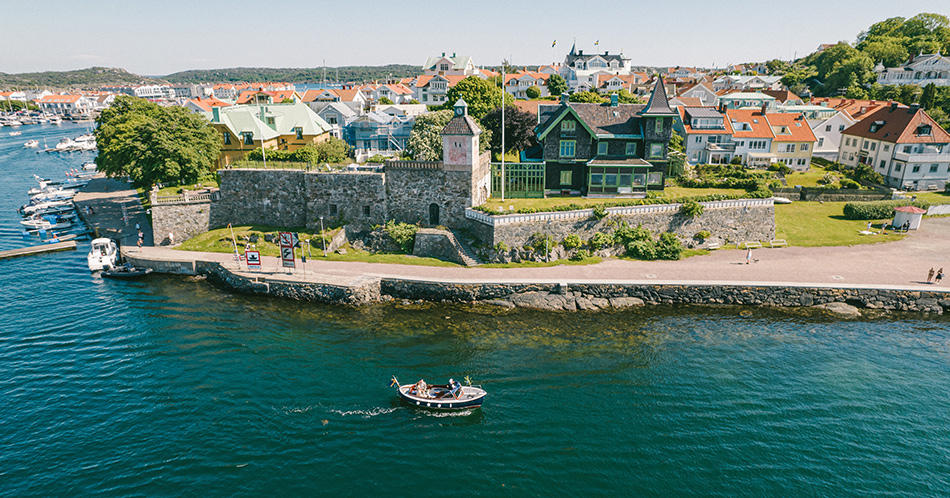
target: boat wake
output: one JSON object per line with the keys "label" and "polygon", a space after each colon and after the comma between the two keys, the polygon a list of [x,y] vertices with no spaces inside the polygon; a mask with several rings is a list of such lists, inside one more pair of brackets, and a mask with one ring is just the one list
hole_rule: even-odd
{"label": "boat wake", "polygon": [[385,414],[391,413],[400,408],[397,407],[378,407],[367,410],[354,410],[350,411],[330,410],[332,412],[345,417],[347,416],[358,415],[366,419]]}

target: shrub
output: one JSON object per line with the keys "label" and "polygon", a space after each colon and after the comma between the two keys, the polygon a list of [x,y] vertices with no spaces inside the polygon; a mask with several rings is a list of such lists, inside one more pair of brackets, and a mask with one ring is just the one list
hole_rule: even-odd
{"label": "shrub", "polygon": [[747,193],[747,197],[752,198],[769,198],[774,195],[773,191],[763,185],[760,189]]}
{"label": "shrub", "polygon": [[821,179],[817,180],[817,185],[829,185],[834,183],[839,179],[835,176],[830,173],[825,173]]}
{"label": "shrub", "polygon": [[783,163],[776,163],[769,166],[768,170],[773,171],[779,172],[785,175],[792,173],[792,169]]}
{"label": "shrub", "polygon": [[602,219],[608,215],[606,208],[603,204],[599,204],[594,206],[592,216],[598,220]]}
{"label": "shrub", "polygon": [[390,159],[389,157],[377,154],[365,160],[368,163],[383,163]]}
{"label": "shrub", "polygon": [[701,240],[706,240],[710,238],[712,233],[706,230],[701,230],[695,234],[694,238]]}
{"label": "shrub", "polygon": [[660,235],[659,241],[657,244],[657,256],[659,259],[670,260],[679,260],[683,251],[683,247],[676,235],[671,232],[665,232]]}
{"label": "shrub", "polygon": [[418,230],[418,226],[405,223],[396,223],[392,219],[385,225],[384,229],[393,241],[397,243],[405,253],[412,253],[414,244],[415,235]]}
{"label": "shrub", "polygon": [[688,199],[683,202],[681,207],[680,212],[689,217],[694,217],[698,216],[702,214],[704,209],[703,206],[696,201],[692,199]]}
{"label": "shrub", "polygon": [[575,261],[581,261],[590,257],[589,251],[582,249],[580,250],[579,250],[574,254],[570,257],[570,260]]}
{"label": "shrub", "polygon": [[742,156],[735,156],[731,159],[730,164],[735,165],[741,165],[742,163]]}
{"label": "shrub", "polygon": [[652,234],[649,230],[642,227],[642,224],[635,227],[631,227],[624,222],[621,222],[621,225],[613,232],[613,240],[614,244],[621,245],[625,247],[631,242],[643,240],[652,240]]}
{"label": "shrub", "polygon": [[535,99],[539,97],[541,93],[540,89],[536,86],[531,86],[525,90],[525,94],[528,99]]}
{"label": "shrub", "polygon": [[626,247],[626,255],[646,260],[653,260],[657,259],[658,252],[656,243],[651,239],[647,240],[642,240],[630,242]]}
{"label": "shrub", "polygon": [[840,179],[841,188],[846,189],[860,189],[860,184],[853,180],[848,178]]}
{"label": "shrub", "polygon": [[511,248],[503,241],[499,241],[492,247],[495,251],[500,253],[504,252],[508,252]]}
{"label": "shrub", "polygon": [[608,246],[612,244],[613,238],[602,232],[596,232],[588,241],[588,246],[593,250],[597,250]]}
{"label": "shrub", "polygon": [[575,249],[580,247],[584,244],[582,240],[577,234],[572,234],[565,237],[561,244],[567,249]]}
{"label": "shrub", "polygon": [[911,203],[905,200],[893,200],[889,201],[857,202],[846,203],[843,209],[844,216],[848,219],[853,220],[871,220],[889,218],[893,216],[895,207],[908,205],[912,205],[925,210],[929,208],[930,204],[924,201],[918,201]]}
{"label": "shrub", "polygon": [[525,248],[537,253],[542,253],[555,247],[556,243],[552,235],[539,232],[535,232],[529,239],[525,245]]}

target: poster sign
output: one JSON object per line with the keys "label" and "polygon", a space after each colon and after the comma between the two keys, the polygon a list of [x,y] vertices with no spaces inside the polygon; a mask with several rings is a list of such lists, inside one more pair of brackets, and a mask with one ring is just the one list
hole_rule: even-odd
{"label": "poster sign", "polygon": [[283,267],[291,268],[295,268],[295,254],[294,256],[295,237],[293,233],[289,232],[279,232],[279,242],[282,264]]}
{"label": "poster sign", "polygon": [[249,270],[261,271],[261,263],[259,251],[255,250],[246,250],[245,255],[247,266]]}

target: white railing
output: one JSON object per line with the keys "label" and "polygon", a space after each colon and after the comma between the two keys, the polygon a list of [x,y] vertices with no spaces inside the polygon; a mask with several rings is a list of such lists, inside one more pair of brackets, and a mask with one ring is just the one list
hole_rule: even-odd
{"label": "white railing", "polygon": [[[593,209],[586,209],[567,211],[520,214],[490,215],[467,207],[464,217],[491,226],[507,225],[516,223],[558,221],[589,218],[593,216]],[[615,207],[606,208],[608,215],[627,215],[668,212],[678,212],[682,204],[656,204],[650,205]],[[712,209],[746,207],[764,207],[773,205],[773,199],[746,199],[704,202],[699,203],[706,209]]]}
{"label": "white railing", "polygon": [[190,193],[186,191],[185,193],[172,196],[165,196],[151,195],[151,202],[153,205],[164,204],[194,203],[216,201],[220,199],[220,191],[195,193]]}

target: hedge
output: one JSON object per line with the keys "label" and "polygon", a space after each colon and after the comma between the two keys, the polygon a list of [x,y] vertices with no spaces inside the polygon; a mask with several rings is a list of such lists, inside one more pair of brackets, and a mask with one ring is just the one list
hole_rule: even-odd
{"label": "hedge", "polygon": [[911,205],[926,210],[930,207],[930,203],[925,201],[917,201],[912,203],[905,200],[891,200],[889,201],[857,202],[850,202],[845,204],[843,211],[846,218],[852,220],[872,220],[889,218],[893,216],[895,207]]}

